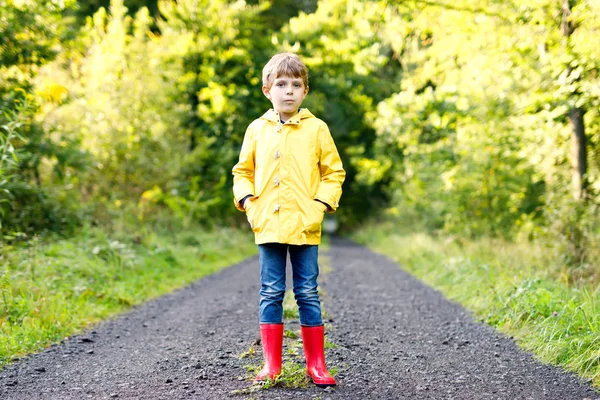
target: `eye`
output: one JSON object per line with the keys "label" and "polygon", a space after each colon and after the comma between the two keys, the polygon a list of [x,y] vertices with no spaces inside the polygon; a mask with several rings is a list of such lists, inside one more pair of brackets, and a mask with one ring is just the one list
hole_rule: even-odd
{"label": "eye", "polygon": [[283,87],[284,85],[284,83],[278,83],[277,86],[279,87]]}
{"label": "eye", "polygon": [[296,88],[300,88],[302,86],[298,83],[296,83],[295,86]]}

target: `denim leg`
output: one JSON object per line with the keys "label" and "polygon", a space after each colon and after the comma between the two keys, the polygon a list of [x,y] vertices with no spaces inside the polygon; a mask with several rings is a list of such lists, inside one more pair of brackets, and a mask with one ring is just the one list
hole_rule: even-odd
{"label": "denim leg", "polygon": [[259,244],[259,258],[261,283],[259,309],[259,323],[273,324],[282,323],[283,319],[283,302],[285,291],[286,258],[288,245],[276,243]]}
{"label": "denim leg", "polygon": [[292,265],[293,275],[293,288],[299,312],[300,323],[304,326],[318,326],[323,324],[321,314],[321,310],[319,297],[317,289],[318,287],[317,280],[319,272],[318,261],[318,245],[290,245],[290,257]]}

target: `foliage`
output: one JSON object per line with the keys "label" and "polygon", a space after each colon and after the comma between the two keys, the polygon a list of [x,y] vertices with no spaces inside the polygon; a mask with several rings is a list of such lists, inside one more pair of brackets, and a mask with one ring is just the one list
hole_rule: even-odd
{"label": "foliage", "polygon": [[[58,144],[49,137],[33,119],[37,108],[34,97],[28,95],[16,100],[15,109],[6,112],[2,136],[3,149],[0,190],[0,226],[3,238],[10,240],[32,236],[38,231],[48,229],[55,231],[68,231],[78,223],[77,211],[72,200],[68,197],[71,187],[66,178],[72,168],[84,168],[86,156],[65,140]],[[42,165],[47,168],[47,173],[55,177],[54,186],[45,188],[43,184],[47,181],[43,175]]]}
{"label": "foliage", "polygon": [[[78,20],[82,21],[82,25],[85,25],[86,18],[93,16],[100,8],[109,9],[111,1],[109,0],[87,0],[85,1],[78,1],[76,9],[70,12],[77,17]],[[158,0],[125,0],[124,3],[128,10],[128,14],[132,16],[136,14],[140,9],[147,8],[151,16],[158,16]]]}
{"label": "foliage", "polygon": [[550,251],[557,260],[561,260],[564,266],[564,280],[571,281],[587,280],[591,277],[598,276],[600,255],[600,206],[595,199],[585,203],[573,202],[568,195],[551,194],[548,198],[543,213],[546,221],[543,225],[532,228],[531,234]]}
{"label": "foliage", "polygon": [[94,168],[82,178],[82,188],[86,194],[100,202],[137,199],[143,191],[172,178],[179,168],[179,154],[185,145],[176,118],[180,112],[172,102],[177,92],[168,82],[172,77],[176,77],[180,70],[176,64],[166,65],[162,62],[160,45],[152,37],[149,30],[150,19],[147,10],[140,11],[134,19],[126,15],[126,10],[121,1],[114,1],[111,10],[112,14],[109,18],[101,9],[86,28],[82,39],[86,44],[87,50],[84,56],[69,60],[57,60],[56,67],[68,62],[66,70],[48,68],[43,78],[46,84],[59,84],[68,88],[68,99],[60,107],[49,110],[46,115],[46,120],[53,125],[62,126],[69,136],[78,138],[83,148],[93,156]]}
{"label": "foliage", "polygon": [[[232,217],[230,168],[235,162],[245,127],[270,105],[260,91],[260,68],[277,49],[298,51],[311,69],[311,93],[305,105],[329,123],[348,171],[339,217],[346,228],[387,206],[426,219],[429,227],[470,236],[482,234],[511,237],[532,223],[552,231],[544,210],[550,199],[570,195],[563,190],[570,180],[568,108],[584,107],[590,159],[588,175],[592,199],[598,184],[598,53],[589,42],[597,28],[597,5],[589,1],[573,1],[568,16],[550,0],[514,1],[507,6],[488,0],[474,7],[468,1],[395,3],[364,1],[337,1],[279,3],[188,0],[156,2],[157,19],[151,2],[112,1],[108,12],[100,7],[74,42],[43,68],[36,89],[53,99],[39,113],[45,129],[31,129],[35,139],[23,154],[24,181],[36,181],[43,158],[63,160],[57,149],[44,153],[45,136],[58,127],[70,150],[79,147],[92,156],[92,168],[84,171],[81,161],[70,172],[83,196],[93,200],[92,210],[122,202],[139,202],[143,194],[158,188],[162,194],[157,202],[185,220],[223,221]],[[41,66],[55,57],[49,44],[66,35],[58,22],[58,14],[72,10],[73,4],[52,14],[46,1],[47,27],[39,30],[35,40],[48,55],[35,65]],[[568,37],[562,29],[566,20],[574,27]],[[18,7],[7,7],[17,21]]]}
{"label": "foliage", "polygon": [[[377,44],[385,43],[385,31],[403,39],[392,48],[402,67],[402,75],[396,92],[379,101],[366,116],[376,133],[371,153],[357,151],[352,163],[357,169],[357,180],[373,190],[387,194],[387,211],[423,220],[428,228],[473,238],[483,235],[536,238],[557,252],[562,252],[562,258],[579,277],[594,271],[599,236],[597,206],[598,182],[598,52],[591,44],[598,27],[598,6],[592,1],[571,1],[569,13],[556,2],[541,0],[535,2],[513,1],[508,4],[490,0],[473,5],[468,2],[416,2],[414,8],[404,4],[396,6],[397,22],[386,26],[384,15],[368,32],[378,35]],[[570,145],[573,128],[568,117],[575,106],[585,111],[584,128],[587,139],[588,170],[585,178],[589,184],[587,198],[579,204],[571,195],[572,159]],[[563,30],[571,22],[572,30],[568,37]],[[348,48],[342,45],[337,41],[336,48]]]}
{"label": "foliage", "polygon": [[[0,189],[2,194],[11,194],[6,187],[7,183],[13,176],[18,166],[18,159],[17,152],[14,146],[14,141],[23,139],[18,133],[23,123],[22,116],[29,107],[25,104],[15,110],[7,112],[4,118],[7,124],[1,126],[0,135],[0,145],[1,149],[0,158]],[[2,208],[2,217],[6,214]],[[7,201],[5,199],[3,203]]]}
{"label": "foliage", "polygon": [[[268,40],[270,29],[262,22],[264,6],[250,6],[242,2],[184,0],[159,2],[159,8],[164,18],[158,22],[165,45],[178,51],[168,56],[182,63],[183,72],[175,81],[179,90],[176,101],[181,109],[187,110],[181,119],[182,128],[187,136],[187,149],[177,180],[172,181],[168,186],[178,194],[177,202],[188,200],[205,205],[198,210],[197,217],[205,219],[207,215],[221,220],[237,212],[231,206],[231,167],[235,164],[246,127],[254,119],[259,117],[269,106],[260,89],[262,65],[273,51]],[[196,23],[200,11],[203,16],[203,24]]]}
{"label": "foliage", "polygon": [[0,65],[4,68],[13,66],[24,67],[28,69],[34,69],[48,60],[53,58],[56,53],[56,46],[62,38],[65,28],[61,20],[61,13],[74,6],[74,0],[41,0],[33,2],[9,0],[0,5],[2,16],[0,20],[0,30],[3,34],[0,38]]}
{"label": "foliage", "polygon": [[[76,189],[94,220],[122,204],[143,202],[144,193],[160,190],[155,205],[169,209],[182,220],[227,221],[232,218],[230,168],[235,162],[246,125],[270,106],[260,91],[262,66],[276,50],[298,51],[310,67],[310,92],[305,105],[330,124],[348,173],[339,218],[346,229],[387,207],[425,219],[430,228],[472,237],[483,234],[510,238],[528,232],[534,237],[562,235],[548,212],[554,203],[569,206],[567,187],[571,180],[569,111],[583,109],[589,160],[586,179],[589,184],[585,208],[596,202],[599,182],[599,56],[597,46],[590,45],[598,28],[598,4],[589,0],[569,1],[568,10],[549,0],[499,2],[486,0],[475,6],[466,1],[450,2],[314,1],[292,2],[173,0],[62,3],[46,0],[29,9],[11,1],[2,6],[7,33],[2,40],[3,104],[13,110],[18,88],[44,98],[32,115],[24,140],[14,145],[20,161],[15,183],[38,190],[39,198],[52,198],[67,186]],[[572,244],[584,252],[598,233],[591,227],[585,244]],[[64,15],[91,15],[84,27]],[[583,224],[581,212],[563,218]],[[14,230],[36,229],[25,224]]]}
{"label": "foliage", "polygon": [[36,117],[43,102],[60,101],[61,89],[57,86],[38,93],[35,88],[35,80],[40,68],[55,57],[62,49],[61,42],[68,43],[72,37],[66,21],[62,20],[61,13],[74,6],[74,2],[45,0],[38,2],[6,2],[0,5],[0,29],[3,33],[0,42],[0,123],[3,127],[3,142],[13,161],[6,165],[6,158],[1,162],[10,169],[2,170],[2,191],[0,195],[1,233],[4,239],[31,236],[41,230],[67,231],[77,223],[78,215],[71,197],[73,192],[68,177],[73,170],[82,170],[85,166],[85,155],[79,150],[77,142],[63,136],[56,127],[45,127]]}

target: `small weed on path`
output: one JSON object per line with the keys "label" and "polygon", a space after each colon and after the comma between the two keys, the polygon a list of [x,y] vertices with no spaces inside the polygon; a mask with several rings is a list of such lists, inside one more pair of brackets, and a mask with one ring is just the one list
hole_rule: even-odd
{"label": "small weed on path", "polygon": [[[292,290],[288,290],[285,294],[283,304],[283,316],[285,325],[282,356],[283,360],[281,374],[273,380],[269,379],[262,382],[255,382],[254,379],[262,367],[262,352],[258,343],[253,343],[248,350],[240,354],[240,358],[251,360],[251,364],[246,365],[247,373],[242,379],[252,381],[251,385],[243,389],[232,391],[232,395],[248,395],[263,390],[267,390],[277,387],[295,389],[307,388],[312,385],[312,381],[305,372],[305,362],[301,334],[297,322],[299,317],[297,305]],[[327,257],[321,256],[320,267],[322,277],[332,270]],[[319,288],[322,307],[323,320],[327,321],[327,314],[324,310],[323,300],[327,295]],[[325,349],[336,348],[336,344],[328,340],[326,335],[325,340]],[[333,376],[337,376],[337,368],[333,367],[328,370]],[[290,326],[298,327],[298,330],[290,329]],[[332,329],[327,324],[326,330]]]}

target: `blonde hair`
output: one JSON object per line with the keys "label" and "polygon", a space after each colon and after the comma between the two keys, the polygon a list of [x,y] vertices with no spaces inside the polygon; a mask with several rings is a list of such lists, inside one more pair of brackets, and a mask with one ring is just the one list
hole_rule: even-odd
{"label": "blonde hair", "polygon": [[303,80],[305,87],[308,87],[308,70],[306,66],[296,54],[290,53],[281,53],[272,57],[266,65],[264,66],[262,74],[263,85],[269,88],[271,87],[275,79],[282,77],[287,77],[300,78]]}

